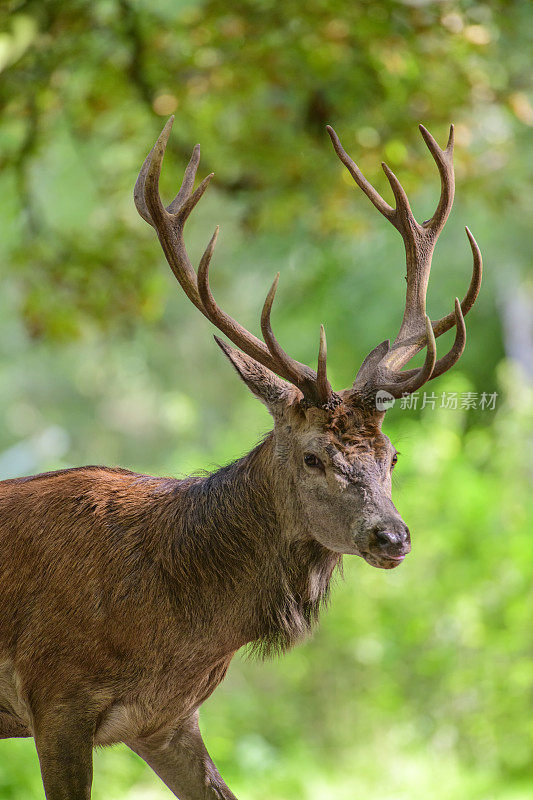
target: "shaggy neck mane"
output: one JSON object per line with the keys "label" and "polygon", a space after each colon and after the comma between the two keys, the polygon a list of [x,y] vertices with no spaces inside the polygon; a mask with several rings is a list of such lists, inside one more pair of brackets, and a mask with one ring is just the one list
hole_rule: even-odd
{"label": "shaggy neck mane", "polygon": [[276,464],[272,433],[261,444],[243,458],[208,475],[179,482],[170,494],[180,496],[170,533],[170,545],[163,559],[167,571],[179,578],[179,584],[188,588],[180,599],[180,605],[192,622],[216,624],[234,635],[238,647],[249,642],[251,652],[264,657],[286,650],[310,632],[323,604],[327,601],[331,576],[341,557],[318,543],[291,521],[292,531],[285,530],[282,521],[289,519],[292,493],[283,472],[283,465]]}

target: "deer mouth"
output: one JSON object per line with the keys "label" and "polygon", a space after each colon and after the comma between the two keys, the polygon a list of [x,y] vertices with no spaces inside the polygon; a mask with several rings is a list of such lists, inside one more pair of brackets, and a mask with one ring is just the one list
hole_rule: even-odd
{"label": "deer mouth", "polygon": [[407,553],[399,555],[386,555],[383,553],[375,554],[367,551],[361,553],[362,556],[367,563],[372,566],[381,569],[393,569],[400,565],[406,557]]}

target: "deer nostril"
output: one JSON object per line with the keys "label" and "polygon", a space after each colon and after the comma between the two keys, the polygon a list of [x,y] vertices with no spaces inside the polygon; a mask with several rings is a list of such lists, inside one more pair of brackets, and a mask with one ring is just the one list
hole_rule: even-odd
{"label": "deer nostril", "polygon": [[376,526],[372,531],[374,542],[383,550],[390,548],[399,549],[410,548],[410,533],[408,527],[404,523],[389,528]]}
{"label": "deer nostril", "polygon": [[398,534],[393,531],[389,530],[375,530],[374,535],[376,540],[380,545],[387,546],[394,545],[398,544],[401,540]]}

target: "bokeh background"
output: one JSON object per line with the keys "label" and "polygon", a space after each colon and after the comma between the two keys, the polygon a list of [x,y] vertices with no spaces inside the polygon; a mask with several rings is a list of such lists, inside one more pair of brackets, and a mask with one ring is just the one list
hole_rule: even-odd
{"label": "bokeh background", "polygon": [[[297,359],[315,365],[319,322],[327,325],[330,376],[335,387],[349,385],[362,358],[378,341],[395,334],[402,316],[404,259],[401,239],[353,184],[333,153],[324,125],[331,122],[369,179],[389,198],[389,189],[379,166],[383,158],[399,174],[420,220],[431,216],[440,191],[436,168],[416,129],[422,121],[444,145],[450,120],[456,123],[457,200],[434,260],[427,307],[434,318],[448,312],[468,284],[472,260],[462,225],[469,224],[483,249],[486,271],[480,300],[467,318],[469,343],[458,368],[435,382],[436,405],[388,412],[385,428],[401,452],[393,496],[414,534],[413,553],[398,570],[384,573],[350,557],[315,637],[280,661],[263,664],[236,657],[227,679],[202,709],[202,726],[209,749],[232,790],[248,800],[367,798],[374,800],[525,800],[533,795],[533,566],[532,504],[533,450],[532,90],[533,6],[526,0],[469,1],[247,0],[3,0],[0,10],[0,478],[93,462],[176,476],[238,458],[270,427],[267,412],[244,390],[212,341],[210,326],[181,294],[151,229],[136,215],[131,194],[138,169],[169,114],[177,116],[162,175],[162,193],[172,198],[194,142],[202,143],[201,177],[213,169],[216,177],[189,224],[190,253],[196,262],[216,223],[222,226],[212,270],[212,288],[222,305],[256,332],[263,298],[277,269],[283,274],[273,319],[280,339]],[[95,800],[154,800],[171,795],[140,760],[119,746],[95,755]],[[43,797],[32,741],[0,742],[0,799]],[[442,392],[498,393],[495,409],[440,407]]]}

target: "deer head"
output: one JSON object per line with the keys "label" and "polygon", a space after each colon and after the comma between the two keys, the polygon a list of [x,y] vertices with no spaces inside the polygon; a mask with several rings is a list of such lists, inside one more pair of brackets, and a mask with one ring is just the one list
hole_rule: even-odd
{"label": "deer head", "polygon": [[[274,419],[273,448],[288,506],[296,511],[300,524],[295,526],[287,514],[288,533],[297,536],[304,528],[318,543],[335,552],[357,554],[376,567],[393,568],[399,564],[410,550],[410,532],[391,501],[391,472],[398,458],[395,449],[380,428],[385,412],[375,404],[380,392],[396,398],[410,394],[454,365],[464,351],[466,336],[464,317],[473,305],[480,288],[482,265],[480,250],[467,227],[474,265],[470,287],[461,303],[456,297],[454,311],[434,322],[426,314],[426,294],[434,246],[450,212],[454,194],[453,151],[453,125],[445,150],[440,148],[428,131],[420,125],[421,134],[437,165],[441,180],[441,196],[433,218],[420,224],[414,218],[406,194],[394,173],[383,163],[396,203],[394,209],[378,194],[344,150],[333,128],[327,128],[337,155],[375,207],[400,231],[406,249],[406,303],[401,327],[392,345],[385,339],[364,360],[351,387],[335,392],[327,378],[325,331],[321,325],[317,372],[286,354],[273,333],[270,317],[279,277],[278,273],[267,295],[261,315],[262,340],[253,335],[218,306],[209,286],[209,268],[218,232],[217,226],[195,272],[186,251],[183,236],[185,222],[205,191],[213,174],[209,175],[193,190],[200,157],[200,145],[195,147],[178,194],[166,208],[161,201],[158,186],[162,162],[172,123],[171,117],[142,166],[134,191],[135,203],[140,215],[155,228],[169,265],[189,299],[236,347],[214,337],[244,382],[267,407]],[[455,342],[447,354],[436,360],[436,338],[456,326]],[[426,348],[424,364],[418,369],[402,370],[413,356]]]}

